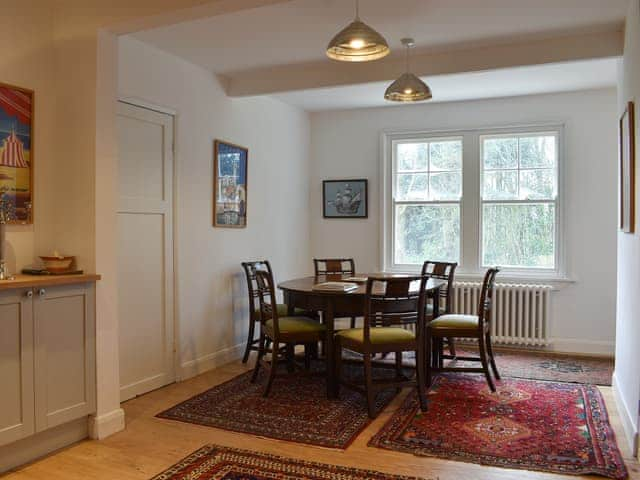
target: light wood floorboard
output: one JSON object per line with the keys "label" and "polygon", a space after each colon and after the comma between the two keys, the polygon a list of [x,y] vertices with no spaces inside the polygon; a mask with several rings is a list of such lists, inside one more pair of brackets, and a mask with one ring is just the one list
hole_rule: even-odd
{"label": "light wood floorboard", "polygon": [[[192,396],[233,377],[248,369],[238,361],[186,381],[172,385],[124,403],[127,429],[102,441],[84,441],[49,456],[8,474],[4,478],[14,480],[42,479],[53,480],[78,480],[82,479],[107,480],[138,480],[149,479],[205,444],[211,443],[326,463],[377,470],[389,473],[421,476],[429,479],[450,480],[552,479],[603,478],[567,476],[519,470],[512,470],[417,456],[367,447],[368,440],[385,423],[407,393],[400,394],[387,408],[356,440],[347,450],[343,451],[262,438],[213,428],[154,418],[154,415]],[[640,480],[640,468],[627,447],[619,416],[615,407],[611,387],[601,387],[630,475],[630,480]]]}

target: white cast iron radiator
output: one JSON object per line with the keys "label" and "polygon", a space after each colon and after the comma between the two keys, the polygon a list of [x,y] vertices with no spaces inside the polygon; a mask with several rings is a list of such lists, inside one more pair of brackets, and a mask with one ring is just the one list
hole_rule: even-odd
{"label": "white cast iron radiator", "polygon": [[[550,303],[552,287],[548,285],[510,284],[503,284],[497,283],[495,288],[491,322],[491,331],[493,343],[538,346],[545,346],[548,342],[548,325],[550,314]],[[455,282],[453,296],[453,313],[470,314],[477,314],[478,303],[482,284],[477,282]]]}

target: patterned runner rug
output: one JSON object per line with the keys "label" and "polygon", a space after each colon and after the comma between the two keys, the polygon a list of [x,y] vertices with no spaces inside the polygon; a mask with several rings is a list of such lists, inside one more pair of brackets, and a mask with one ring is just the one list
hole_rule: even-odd
{"label": "patterned runner rug", "polygon": [[[157,415],[161,418],[175,420],[278,439],[333,448],[345,449],[370,422],[367,411],[364,395],[342,388],[339,399],[329,400],[326,395],[326,384],[323,376],[307,376],[296,373],[290,376],[284,374],[276,377],[268,398],[262,396],[265,377],[263,371],[255,384],[250,383],[251,372],[244,373],[220,385],[216,386]],[[395,395],[395,389],[381,391],[377,398],[377,409],[383,409]],[[363,368],[345,366],[345,371],[351,368],[351,375],[358,375]],[[376,369],[375,375],[391,375],[392,371],[388,369]]]}
{"label": "patterned runner rug", "polygon": [[[495,352],[497,366],[501,376],[553,381],[610,386],[614,367],[614,360],[609,358],[585,357],[511,349],[500,349]],[[457,348],[457,354],[463,356],[478,356],[477,350],[467,346]],[[414,359],[412,353],[405,353],[404,360],[406,364],[413,364]],[[457,361],[456,366],[479,366],[478,362],[467,362]],[[389,355],[383,362],[393,364],[394,360],[393,355]]]}
{"label": "patterned runner rug", "polygon": [[299,479],[318,480],[334,479],[339,480],[422,480],[418,478],[394,475],[378,472],[303,461],[289,458],[212,445],[208,445],[198,450],[164,472],[156,476],[152,480],[282,480],[295,480]]}
{"label": "patterned runner rug", "polygon": [[596,386],[517,379],[505,379],[498,382],[498,393],[491,393],[483,376],[446,374],[437,377],[429,393],[429,407],[426,413],[420,412],[415,392],[410,393],[404,403],[385,425],[369,442],[371,446],[421,455],[509,468],[535,470],[567,474],[596,474],[616,479],[626,479],[627,472],[610,425],[603,399]]}

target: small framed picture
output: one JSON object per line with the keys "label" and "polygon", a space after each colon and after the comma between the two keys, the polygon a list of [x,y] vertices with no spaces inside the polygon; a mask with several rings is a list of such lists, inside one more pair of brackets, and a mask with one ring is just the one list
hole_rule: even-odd
{"label": "small framed picture", "polygon": [[4,222],[12,224],[31,224],[33,216],[33,196],[34,146],[34,92],[23,88],[0,83],[0,207]]}
{"label": "small framed picture", "polygon": [[214,227],[244,228],[247,224],[247,187],[248,149],[243,147],[219,140],[214,140],[214,171],[213,188],[214,192],[213,223]]}
{"label": "small framed picture", "polygon": [[354,179],[352,180],[327,180],[323,181],[323,218],[368,218],[368,183],[367,179]]}
{"label": "small framed picture", "polygon": [[634,233],[635,224],[635,146],[635,135],[634,102],[628,102],[627,106],[620,119],[619,126],[619,144],[620,164],[620,229],[626,233]]}

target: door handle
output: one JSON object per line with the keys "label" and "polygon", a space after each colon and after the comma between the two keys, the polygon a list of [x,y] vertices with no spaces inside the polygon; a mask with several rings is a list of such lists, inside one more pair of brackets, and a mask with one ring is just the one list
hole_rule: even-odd
{"label": "door handle", "polygon": [[39,289],[38,294],[41,298],[45,296],[46,292],[45,289]]}
{"label": "door handle", "polygon": [[28,290],[25,294],[26,297],[30,299],[33,297],[33,292],[32,290]]}

